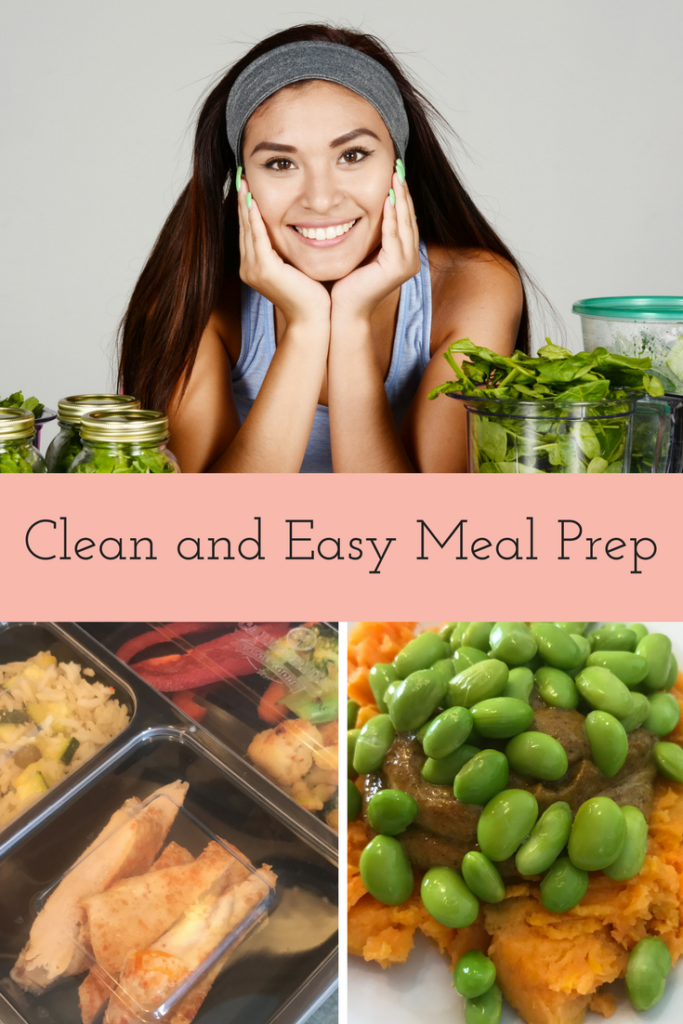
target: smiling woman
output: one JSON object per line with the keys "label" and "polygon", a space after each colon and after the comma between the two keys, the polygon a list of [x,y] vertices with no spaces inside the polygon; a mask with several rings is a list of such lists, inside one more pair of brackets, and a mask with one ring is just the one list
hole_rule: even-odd
{"label": "smiling woman", "polygon": [[166,223],[136,287],[121,329],[120,384],[148,407],[169,413],[173,450],[185,472],[449,472],[465,470],[464,419],[458,403],[428,403],[427,393],[447,378],[449,369],[441,355],[452,341],[465,336],[502,354],[529,345],[526,301],[516,261],[466,193],[441,146],[432,123],[439,118],[383,46],[373,37],[320,25],[295,27],[265,39],[234,65],[211,92],[199,114],[192,177]]}

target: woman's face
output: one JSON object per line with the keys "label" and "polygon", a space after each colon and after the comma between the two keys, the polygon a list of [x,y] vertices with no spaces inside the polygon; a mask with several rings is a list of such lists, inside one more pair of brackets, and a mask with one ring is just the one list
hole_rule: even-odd
{"label": "woman's face", "polygon": [[261,105],[247,122],[242,142],[245,175],[269,233],[271,243],[282,258],[315,280],[334,281],[346,276],[380,245],[383,207],[390,186],[395,157],[393,143],[379,113],[369,102],[350,90],[336,84],[316,80],[280,90]]}

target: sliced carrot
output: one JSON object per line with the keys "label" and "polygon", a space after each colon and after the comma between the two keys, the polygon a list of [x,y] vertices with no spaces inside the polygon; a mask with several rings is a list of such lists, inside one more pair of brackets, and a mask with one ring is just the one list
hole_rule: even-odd
{"label": "sliced carrot", "polygon": [[276,724],[287,718],[289,711],[286,707],[279,705],[278,702],[289,693],[289,689],[285,684],[277,681],[272,681],[267,688],[259,703],[257,712],[259,717],[268,724]]}

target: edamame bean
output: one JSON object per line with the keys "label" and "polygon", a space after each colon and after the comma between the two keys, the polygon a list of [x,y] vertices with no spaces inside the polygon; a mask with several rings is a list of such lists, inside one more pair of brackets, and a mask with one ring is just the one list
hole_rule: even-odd
{"label": "edamame bean", "polygon": [[563,801],[558,801],[550,806],[541,816],[528,838],[518,850],[515,857],[515,864],[520,874],[527,876],[540,874],[548,870],[556,860],[568,841],[571,831],[573,818],[570,805]]}
{"label": "edamame bean", "polygon": [[506,789],[494,796],[485,807],[478,821],[477,836],[481,851],[490,859],[497,862],[511,857],[531,831],[538,817],[538,805],[534,796],[526,790],[514,789]]}
{"label": "edamame bean", "polygon": [[535,681],[539,694],[546,704],[553,707],[569,709],[575,709],[579,702],[579,695],[574,681],[565,671],[547,666],[543,666],[536,671]]}
{"label": "edamame bean", "polygon": [[467,998],[477,998],[489,990],[496,980],[496,969],[493,961],[478,950],[470,950],[461,956],[457,962],[453,971],[454,986],[459,994]]}
{"label": "edamame bean", "polygon": [[529,704],[514,698],[502,697],[498,697],[481,701],[471,708],[476,731],[481,735],[490,738],[507,738],[522,732],[527,729],[533,720],[534,714]]}
{"label": "edamame bean", "polygon": [[474,647],[486,653],[490,648],[489,636],[494,625],[493,622],[470,622],[463,635],[463,646]]}
{"label": "edamame bean", "polygon": [[603,711],[593,711],[587,715],[584,723],[585,731],[591,750],[591,760],[606,777],[611,778],[621,769],[627,758],[629,747],[627,734],[620,721],[611,714]]}
{"label": "edamame bean", "polygon": [[555,622],[554,624],[562,629],[570,635],[579,635],[583,636],[588,625],[588,622]]}
{"label": "edamame bean", "polygon": [[583,669],[576,678],[575,683],[579,693],[588,703],[594,709],[608,712],[618,719],[624,718],[633,711],[633,699],[630,691],[616,676],[607,669],[596,666],[591,666]]}
{"label": "edamame bean", "polygon": [[435,662],[430,671],[434,673],[436,677],[441,679],[446,685],[457,673],[452,657],[449,657]]}
{"label": "edamame bean", "polygon": [[636,686],[644,680],[647,674],[648,668],[645,658],[640,655],[625,651],[600,650],[591,653],[586,662],[587,666],[598,666],[609,670],[629,688]]}
{"label": "edamame bean", "polygon": [[664,686],[665,690],[670,690],[675,684],[677,680],[679,672],[679,668],[677,660],[672,652],[669,664],[669,671]]}
{"label": "edamame bean", "polygon": [[360,729],[352,729],[347,731],[347,762],[348,774],[350,778],[354,778],[358,773],[353,770],[353,761],[357,739],[360,734]]}
{"label": "edamame bean", "polygon": [[615,861],[603,870],[606,875],[616,881],[624,881],[633,877],[639,872],[643,865],[647,851],[648,839],[648,824],[642,812],[637,808],[629,805],[621,807],[626,826],[626,837],[621,852]]}
{"label": "edamame bean", "polygon": [[671,956],[668,948],[660,937],[649,936],[640,940],[630,953],[625,975],[626,990],[629,999],[635,1009],[641,1011],[650,1009],[660,1000],[664,993],[666,982],[671,966]]}
{"label": "edamame bean", "polygon": [[547,781],[554,781],[562,777],[568,770],[568,759],[565,749],[554,737],[538,731],[527,731],[514,736],[506,745],[505,754],[512,770],[520,774]]}
{"label": "edamame bean", "polygon": [[348,700],[347,705],[347,729],[352,730],[355,728],[356,720],[360,706],[355,700]]}
{"label": "edamame bean", "polygon": [[648,629],[644,624],[640,623],[629,623],[628,627],[636,636],[636,640],[638,644],[642,640],[644,636],[648,635]]}
{"label": "edamame bean", "polygon": [[367,818],[370,825],[376,832],[385,835],[396,835],[405,830],[415,819],[419,809],[416,801],[411,795],[399,790],[385,789],[371,796],[367,806]]}
{"label": "edamame bean", "polygon": [[457,675],[465,669],[476,663],[487,660],[487,654],[476,648],[460,646],[454,653],[452,657],[454,668],[454,673]]}
{"label": "edamame bean", "polygon": [[626,837],[626,824],[620,807],[609,797],[595,797],[588,800],[581,805],[575,817],[568,845],[568,855],[574,866],[586,871],[602,870],[616,860],[620,853]]}
{"label": "edamame bean", "polygon": [[469,851],[462,860],[462,873],[464,881],[476,897],[489,903],[499,903],[505,898],[505,886],[501,876],[494,864],[480,851]]}
{"label": "edamame bean", "polygon": [[380,767],[385,756],[394,739],[395,729],[388,714],[374,716],[363,726],[356,740],[353,758],[353,768],[359,774],[367,774],[375,771]]}
{"label": "edamame bean", "polygon": [[470,711],[462,707],[453,707],[442,712],[430,722],[422,740],[424,752],[429,758],[440,759],[451,754],[466,741],[473,728],[473,719]]}
{"label": "edamame bean", "polygon": [[524,622],[510,622],[508,623],[495,623],[490,633],[490,649],[492,657],[503,661],[510,667],[518,667],[523,665],[536,655],[538,647],[536,641]]}
{"label": "edamame bean", "polygon": [[590,632],[587,635],[591,645],[592,651],[607,650],[635,651],[637,642],[636,634],[622,623],[610,623]]}
{"label": "edamame bean", "polygon": [[464,1013],[466,1024],[498,1024],[502,1014],[502,994],[498,985],[494,983],[484,994],[476,998],[466,998]]}
{"label": "edamame bean", "polygon": [[440,759],[427,758],[420,774],[424,780],[435,785],[452,785],[456,776],[461,769],[475,754],[479,753],[479,749],[469,744],[464,744],[448,756]]}
{"label": "edamame bean", "polygon": [[429,668],[437,661],[450,656],[450,647],[434,633],[427,631],[412,640],[398,653],[393,663],[399,678],[404,679],[416,671]]}
{"label": "edamame bean", "polygon": [[511,697],[529,702],[534,683],[534,674],[528,667],[518,667],[510,670],[507,682],[501,696]]}
{"label": "edamame bean", "polygon": [[584,666],[591,653],[591,647],[587,638],[579,634],[569,634],[579,650],[580,658],[577,666],[576,666],[569,671],[575,672],[580,668]]}
{"label": "edamame bean", "polygon": [[388,709],[385,696],[388,687],[398,679],[397,673],[393,664],[378,663],[369,671],[369,684],[373,694],[377,706],[381,713],[387,713]]}
{"label": "edamame bean", "polygon": [[411,865],[401,843],[391,836],[378,835],[368,843],[361,855],[359,864],[361,879],[369,893],[385,905],[398,905],[406,901],[413,892],[414,878]]}
{"label": "edamame bean", "polygon": [[432,669],[422,669],[412,673],[404,679],[397,683],[389,708],[389,716],[397,731],[403,732],[416,730],[427,721],[443,700],[449,684]]}
{"label": "edamame bean", "polygon": [[360,815],[362,808],[362,799],[360,793],[354,784],[350,779],[347,780],[348,790],[347,804],[348,818],[349,822],[355,821]]}
{"label": "edamame bean", "polygon": [[654,749],[654,758],[658,771],[668,779],[678,783],[683,783],[683,749],[675,743],[671,742],[660,742],[655,744]]}
{"label": "edamame bean", "polygon": [[503,691],[508,679],[509,671],[504,662],[496,659],[486,659],[470,666],[459,673],[448,685],[446,700],[448,706],[462,706],[468,708],[485,699],[499,696]]}
{"label": "edamame bean", "polygon": [[633,707],[631,714],[620,720],[627,734],[631,733],[637,728],[641,726],[649,714],[650,706],[648,698],[637,691],[632,691]]}
{"label": "edamame bean", "polygon": [[587,871],[576,867],[571,861],[569,857],[563,857],[556,861],[547,872],[541,882],[540,888],[541,902],[546,909],[553,913],[562,913],[573,908],[581,901],[587,890],[589,878]]}
{"label": "edamame bean", "polygon": [[654,691],[662,689],[667,681],[669,672],[669,665],[672,652],[671,640],[666,635],[659,633],[652,633],[644,637],[637,646],[636,653],[645,658],[647,665],[647,674],[643,681],[643,688],[649,691]]}
{"label": "edamame bean", "polygon": [[421,896],[424,906],[435,920],[447,927],[456,928],[467,927],[475,921],[479,912],[479,902],[468,888],[460,875],[453,869],[446,867],[432,867],[425,873],[421,885]]}
{"label": "edamame bean", "polygon": [[463,803],[484,805],[507,785],[509,770],[507,757],[499,751],[489,749],[477,752],[460,770],[454,780],[454,796]]}
{"label": "edamame bean", "polygon": [[650,713],[642,724],[644,728],[661,737],[668,735],[676,726],[680,719],[680,707],[677,700],[671,693],[654,693],[649,697]]}
{"label": "edamame bean", "polygon": [[449,637],[449,646],[452,654],[456,652],[463,644],[463,638],[466,631],[470,624],[469,622],[458,622]]}
{"label": "edamame bean", "polygon": [[553,667],[565,670],[577,667],[581,660],[581,652],[572,637],[562,629],[550,622],[532,623],[530,629],[538,645],[538,652],[546,663]]}
{"label": "edamame bean", "polygon": [[437,634],[440,639],[445,642],[449,643],[451,635],[456,627],[458,626],[458,622],[447,622],[442,627]]}

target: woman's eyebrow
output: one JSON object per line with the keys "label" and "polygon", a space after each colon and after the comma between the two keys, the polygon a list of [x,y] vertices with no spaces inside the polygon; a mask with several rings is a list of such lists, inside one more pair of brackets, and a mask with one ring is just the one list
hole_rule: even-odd
{"label": "woman's eyebrow", "polygon": [[251,154],[253,157],[258,151],[266,150],[287,153],[296,153],[296,147],[265,141],[256,145]]}
{"label": "woman's eyebrow", "polygon": [[379,136],[368,128],[360,128],[349,132],[337,138],[330,143],[330,148],[335,148],[343,145],[362,135],[369,135],[380,141]]}

